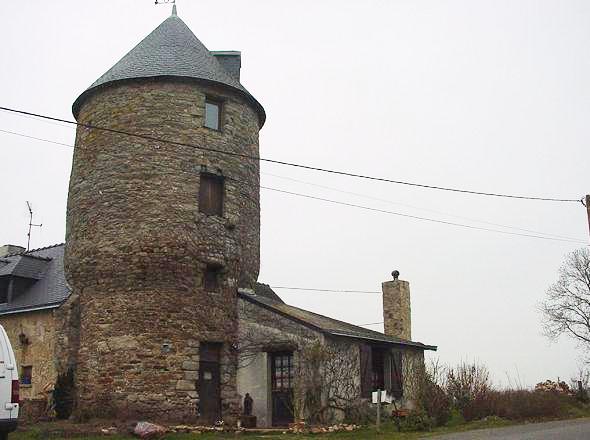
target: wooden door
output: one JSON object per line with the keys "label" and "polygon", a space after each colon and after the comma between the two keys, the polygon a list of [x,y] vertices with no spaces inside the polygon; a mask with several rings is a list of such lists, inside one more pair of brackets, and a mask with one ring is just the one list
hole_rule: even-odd
{"label": "wooden door", "polygon": [[272,426],[285,426],[294,421],[293,408],[293,393],[294,377],[293,352],[277,352],[271,354],[271,373],[272,397]]}
{"label": "wooden door", "polygon": [[200,408],[200,415],[203,422],[211,425],[222,418],[221,411],[220,376],[220,356],[221,344],[217,343],[205,343],[200,344],[200,358],[198,384]]}

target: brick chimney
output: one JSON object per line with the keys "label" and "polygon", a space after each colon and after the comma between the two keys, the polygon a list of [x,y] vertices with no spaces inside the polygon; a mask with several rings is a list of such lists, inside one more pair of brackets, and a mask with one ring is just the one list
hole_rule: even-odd
{"label": "brick chimney", "polygon": [[6,245],[0,246],[0,258],[9,255],[15,254],[19,254],[25,252],[25,248],[20,246],[12,245],[8,244]]}
{"label": "brick chimney", "polygon": [[384,331],[386,335],[408,340],[411,340],[411,318],[410,291],[409,282],[398,279],[399,275],[397,270],[392,273],[394,280],[382,283],[383,303]]}
{"label": "brick chimney", "polygon": [[238,81],[240,80],[241,58],[241,52],[237,51],[209,51],[218,61],[222,66],[232,77]]}

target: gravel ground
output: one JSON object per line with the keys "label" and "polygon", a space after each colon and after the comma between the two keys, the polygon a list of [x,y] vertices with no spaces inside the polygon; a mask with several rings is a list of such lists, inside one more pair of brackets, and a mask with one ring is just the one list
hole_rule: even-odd
{"label": "gravel ground", "polygon": [[572,420],[537,423],[501,428],[479,430],[461,433],[448,434],[440,436],[430,437],[430,439],[445,440],[485,440],[489,439],[500,440],[585,440],[590,439],[590,418]]}

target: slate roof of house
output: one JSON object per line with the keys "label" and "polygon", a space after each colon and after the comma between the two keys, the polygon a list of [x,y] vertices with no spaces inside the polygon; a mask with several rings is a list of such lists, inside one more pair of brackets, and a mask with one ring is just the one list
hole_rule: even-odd
{"label": "slate roof of house", "polygon": [[77,98],[72,107],[73,114],[76,118],[83,103],[92,93],[101,88],[118,81],[143,78],[172,77],[195,79],[223,85],[232,89],[247,99],[254,107],[258,113],[261,127],[265,120],[265,112],[262,106],[246,89],[240,82],[229,73],[177,15],[174,13],[164,21],[111,68],[99,78],[85,91]]}
{"label": "slate roof of house", "polygon": [[65,278],[63,262],[64,243],[11,255],[0,258],[0,276],[11,275],[37,280],[23,292],[13,297],[9,304],[0,304],[0,315],[30,311],[40,309],[57,307],[67,299],[71,292]]}
{"label": "slate roof of house", "polygon": [[16,255],[8,259],[4,258],[0,258],[0,276],[10,275],[25,278],[38,280],[42,278],[48,264],[51,259],[50,258],[46,258],[25,254],[23,255]]}
{"label": "slate roof of house", "polygon": [[385,335],[385,334],[361,327],[289,305],[282,301],[277,301],[271,298],[267,295],[258,295],[258,289],[253,293],[250,291],[240,289],[239,294],[241,298],[277,313],[287,318],[300,323],[328,335],[339,337],[346,337],[393,345],[397,345],[410,346],[426,350],[437,350],[436,346],[428,345],[418,342],[406,340]]}

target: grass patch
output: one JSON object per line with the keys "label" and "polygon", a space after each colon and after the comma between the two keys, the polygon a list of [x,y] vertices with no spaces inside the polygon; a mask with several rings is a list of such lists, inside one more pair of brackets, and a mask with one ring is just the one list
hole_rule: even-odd
{"label": "grass patch", "polygon": [[[489,416],[479,420],[465,421],[461,412],[455,409],[451,413],[449,420],[445,426],[434,428],[430,431],[398,432],[396,426],[391,420],[382,424],[381,432],[377,432],[374,426],[370,426],[351,432],[324,433],[320,434],[297,434],[277,432],[267,433],[244,433],[237,435],[232,432],[210,432],[199,434],[176,433],[164,435],[163,440],[226,440],[240,438],[247,440],[263,439],[270,440],[296,440],[326,439],[333,440],[354,440],[358,439],[375,440],[410,440],[444,434],[481,429],[499,428],[523,423],[556,420],[554,417],[514,420],[493,416]],[[77,439],[92,440],[128,440],[137,438],[130,435],[83,435],[85,426],[61,422],[39,424],[10,434],[9,440],[55,440],[62,439],[73,440]],[[577,402],[567,405],[566,409],[561,408],[562,419],[569,419],[585,417],[590,417],[590,405]],[[99,432],[97,426],[110,427],[108,420],[102,423],[98,421],[93,424],[94,432]]]}
{"label": "grass patch", "polygon": [[[364,428],[350,432],[344,432],[317,434],[248,433],[241,434],[237,437],[235,433],[220,433],[216,432],[197,434],[176,433],[164,436],[162,440],[220,440],[241,438],[249,440],[260,439],[272,440],[287,439],[307,440],[311,439],[350,440],[361,438],[371,440],[411,440],[440,434],[466,431],[474,429],[492,428],[513,425],[515,423],[497,418],[487,418],[489,419],[436,428],[429,432],[405,432],[399,433],[393,423],[389,422],[382,425],[381,433],[376,432],[375,426]],[[109,440],[124,440],[137,439],[133,436],[117,435],[106,436],[102,435],[88,436],[71,436],[65,437],[58,434],[50,434],[47,429],[32,428],[25,431],[20,431],[10,434],[9,440],[45,440],[49,439],[56,440],[60,439]]]}

